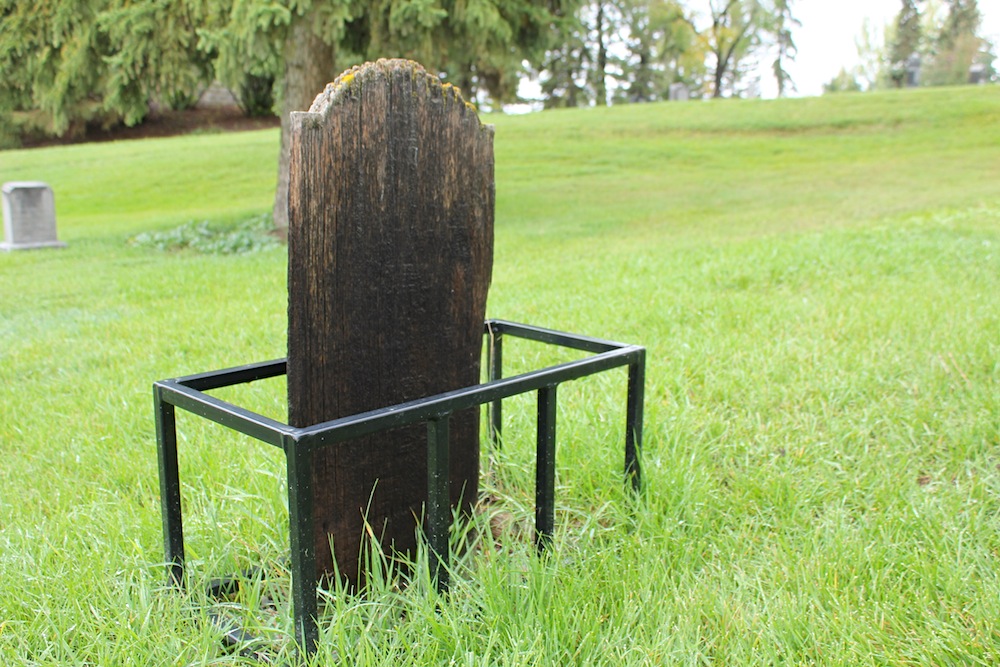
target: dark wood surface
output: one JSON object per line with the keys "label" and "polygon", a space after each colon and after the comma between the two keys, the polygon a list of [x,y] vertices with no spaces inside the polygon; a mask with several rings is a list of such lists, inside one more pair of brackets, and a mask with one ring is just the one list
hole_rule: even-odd
{"label": "dark wood surface", "polygon": [[[485,307],[492,266],[494,198],[492,128],[484,125],[458,92],[410,61],[372,62],[344,73],[318,97],[309,112],[293,114],[289,202],[289,269],[288,390],[290,424],[301,427],[478,383]],[[332,572],[331,535],[339,571],[348,581],[356,582],[367,523],[386,549],[409,551],[415,546],[415,531],[427,494],[426,426],[422,424],[320,450],[313,458],[313,486],[319,575]],[[451,426],[451,499],[468,509],[477,497],[479,463],[478,410],[453,415]]]}

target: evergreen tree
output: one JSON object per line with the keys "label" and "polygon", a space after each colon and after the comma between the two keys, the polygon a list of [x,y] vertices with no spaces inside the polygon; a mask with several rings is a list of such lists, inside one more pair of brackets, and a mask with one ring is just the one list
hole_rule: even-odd
{"label": "evergreen tree", "polygon": [[977,34],[981,23],[981,15],[978,8],[977,0],[946,0],[947,14],[944,24],[937,38],[937,46],[943,50],[954,48],[958,42],[964,37]]}
{"label": "evergreen tree", "polygon": [[624,26],[628,33],[627,46],[628,52],[623,68],[624,85],[617,97],[618,101],[639,102],[668,99],[670,84],[681,83],[691,89],[701,89],[705,71],[705,55],[690,16],[678,0],[631,0],[625,4]]}
{"label": "evergreen tree", "polygon": [[893,39],[889,47],[889,70],[891,81],[895,87],[902,87],[906,82],[907,66],[911,58],[915,55],[919,56],[922,38],[920,13],[918,7],[918,0],[902,0],[902,6],[895,20],[895,31]]}
{"label": "evergreen tree", "polygon": [[544,102],[545,108],[573,107],[589,105],[594,96],[588,81],[588,72],[590,58],[588,50],[587,29],[577,10],[558,17],[553,24],[550,47],[545,53],[538,66],[540,85],[545,98]]}
{"label": "evergreen tree", "polygon": [[925,81],[927,85],[955,85],[968,83],[971,69],[975,66],[981,69],[987,79],[992,79],[995,74],[993,63],[995,59],[990,42],[979,35],[981,16],[976,0],[946,0],[947,12],[930,50],[928,65],[925,69]]}
{"label": "evergreen tree", "polygon": [[28,119],[21,124],[47,134],[63,136],[81,133],[89,123],[107,127],[121,122],[131,126],[145,119],[153,102],[172,108],[192,104],[200,86],[212,81],[211,56],[200,49],[199,26],[208,24],[210,5],[200,0],[180,0],[172,3],[119,0],[40,0],[30,3],[13,0],[0,0],[3,28],[0,32],[0,75],[7,90],[0,105]]}
{"label": "evergreen tree", "polygon": [[[1,27],[0,32],[0,75],[4,88],[0,98],[0,110],[7,125],[7,132],[34,131],[59,135],[82,132],[86,123],[99,119],[102,115],[101,92],[107,83],[103,61],[111,47],[98,29],[96,18],[103,6],[96,0],[42,0],[32,3],[15,0],[0,0]],[[11,127],[14,113],[22,117],[17,127]]]}
{"label": "evergreen tree", "polygon": [[594,4],[594,48],[596,52],[592,73],[595,103],[599,106],[604,106],[608,104],[607,88],[608,66],[608,44],[613,33],[614,28],[610,20],[610,15],[613,8],[607,3],[602,0],[597,0]]}
{"label": "evergreen tree", "polygon": [[366,3],[356,0],[216,0],[231,2],[228,18],[207,37],[219,53],[218,66],[222,79],[233,85],[248,71],[257,76],[273,75],[279,92],[282,127],[278,180],[273,211],[276,226],[287,227],[287,171],[290,111],[307,109],[316,95],[342,70],[363,60],[384,57],[404,57],[420,61],[428,70],[442,73],[459,84],[466,96],[473,100],[481,93],[500,103],[514,98],[522,59],[540,54],[550,36],[548,27],[560,0],[449,0],[438,3],[382,0]]}
{"label": "evergreen tree", "polygon": [[870,19],[866,18],[863,22],[860,34],[855,39],[855,44],[860,62],[855,69],[856,77],[862,89],[866,91],[887,89],[893,85],[890,75],[889,45],[894,41],[895,29],[894,23],[882,26],[875,25]]}
{"label": "evergreen tree", "polygon": [[758,46],[762,43],[762,28],[766,22],[770,18],[759,0],[709,0],[708,5],[710,24],[708,28],[701,33],[706,49],[711,55],[711,93],[713,97],[722,97],[726,90],[733,91],[742,71],[740,66],[743,60]]}
{"label": "evergreen tree", "polygon": [[564,5],[557,20],[553,23],[548,49],[535,65],[547,108],[568,106],[605,105],[609,103],[608,81],[620,77],[620,58],[612,54],[612,50],[620,50],[623,33],[623,13],[620,0],[585,0]]}
{"label": "evergreen tree", "polygon": [[794,60],[797,50],[792,34],[792,29],[797,26],[801,26],[801,22],[792,15],[791,10],[792,0],[775,0],[773,9],[771,31],[774,37],[775,53],[772,69],[778,88],[778,96],[782,97],[789,88],[794,90],[795,86],[785,68],[785,62]]}
{"label": "evergreen tree", "polygon": [[[374,0],[211,0],[0,0],[0,74],[7,90],[0,98],[5,120],[18,111],[35,116],[44,131],[61,136],[94,122],[135,124],[145,117],[152,101],[175,107],[192,104],[201,86],[219,76],[230,88],[266,96],[272,81],[280,103],[282,122],[282,155],[274,211],[277,225],[285,223],[287,137],[289,111],[307,109],[314,98],[340,71],[361,60],[382,57],[408,57],[422,62],[427,68],[455,78],[473,99],[479,92],[501,102],[514,99],[523,58],[540,58],[551,39],[549,25],[562,0]],[[10,134],[10,120],[0,132]]]}
{"label": "evergreen tree", "polygon": [[98,29],[114,47],[103,61],[107,71],[105,104],[107,108],[122,112],[126,124],[131,125],[141,121],[147,114],[150,102],[154,101],[173,109],[189,108],[197,102],[198,94],[213,78],[212,56],[200,49],[198,29],[209,22],[209,5],[192,0],[171,3],[153,2],[133,2],[129,0],[111,0],[97,17]]}
{"label": "evergreen tree", "polygon": [[849,72],[847,69],[842,67],[837,75],[830,81],[823,85],[824,94],[831,94],[847,92],[861,92],[862,86],[858,79],[858,75],[857,71],[853,71]]}

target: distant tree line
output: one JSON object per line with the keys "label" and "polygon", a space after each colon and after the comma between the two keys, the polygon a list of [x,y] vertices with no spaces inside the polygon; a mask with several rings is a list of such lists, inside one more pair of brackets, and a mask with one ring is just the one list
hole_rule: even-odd
{"label": "distant tree line", "polygon": [[192,106],[210,82],[220,81],[234,92],[246,114],[279,114],[284,122],[275,211],[276,224],[283,225],[288,111],[307,109],[314,96],[339,72],[362,61],[380,57],[411,57],[461,88],[468,98],[493,108],[518,100],[519,83],[527,76],[538,82],[546,107],[594,105],[667,99],[673,84],[694,96],[736,96],[754,93],[753,73],[763,64],[772,66],[781,94],[793,87],[784,67],[795,55],[791,0],[32,0],[0,0],[0,145],[13,145],[26,134],[68,137],[94,126],[136,125],[155,108],[180,109]]}
{"label": "distant tree line", "polygon": [[843,68],[825,87],[826,92],[842,92],[918,86],[958,85],[973,82],[989,82],[997,79],[995,45],[980,34],[982,17],[976,0],[901,0],[901,6],[893,23],[885,27],[881,34],[870,25],[865,25],[857,44],[862,64],[851,69]]}
{"label": "distant tree line", "polygon": [[447,77],[474,98],[481,94],[498,103],[514,100],[523,61],[539,62],[550,45],[553,18],[573,11],[558,0],[35,0],[0,0],[0,143],[12,144],[27,133],[65,136],[82,132],[89,126],[135,125],[143,120],[155,105],[176,110],[193,105],[207,84],[218,79],[236,93],[246,113],[279,113],[282,118],[282,149],[274,211],[277,225],[285,223],[289,110],[306,110],[317,93],[341,71],[366,59],[391,56],[412,58]]}
{"label": "distant tree line", "polygon": [[668,98],[671,86],[682,85],[694,96],[737,96],[752,93],[756,81],[753,76],[763,59],[771,60],[781,95],[793,87],[784,66],[796,55],[790,29],[798,23],[791,13],[790,0],[706,0],[683,2],[679,0],[585,0],[571,7],[572,12],[555,23],[551,45],[545,50],[543,60],[528,64],[541,86],[546,107],[654,101]]}
{"label": "distant tree line", "polygon": [[571,106],[666,99],[671,84],[684,84],[695,95],[728,96],[746,93],[746,77],[763,56],[771,59],[782,91],[792,85],[784,68],[795,52],[789,0],[340,0],[0,0],[0,106],[8,125],[59,136],[82,131],[88,125],[136,124],[145,118],[153,105],[174,109],[190,107],[209,83],[218,79],[233,91],[246,114],[267,114],[304,106],[335,73],[368,58],[395,56],[414,58],[460,87],[468,97],[494,106],[516,101],[520,79],[533,75],[540,83],[546,106]]}

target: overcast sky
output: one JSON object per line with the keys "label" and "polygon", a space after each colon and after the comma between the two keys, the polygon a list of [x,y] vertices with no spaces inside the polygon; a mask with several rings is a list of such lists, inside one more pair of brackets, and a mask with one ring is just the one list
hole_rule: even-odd
{"label": "overcast sky", "polygon": [[[855,41],[861,33],[864,20],[868,17],[874,26],[881,26],[893,21],[901,6],[900,0],[799,0],[792,4],[793,15],[803,23],[794,33],[794,41],[798,49],[796,60],[787,67],[798,90],[797,95],[818,95],[822,93],[822,85],[832,79],[842,67],[851,67],[859,61]],[[978,4],[983,18],[982,34],[997,41],[1000,36],[1000,0],[979,0]],[[762,81],[762,89],[766,96],[774,86],[768,81]]]}

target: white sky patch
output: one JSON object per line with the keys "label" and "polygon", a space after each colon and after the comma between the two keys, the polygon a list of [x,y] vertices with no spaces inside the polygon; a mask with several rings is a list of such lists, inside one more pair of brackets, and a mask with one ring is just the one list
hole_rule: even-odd
{"label": "white sky patch", "polygon": [[[813,96],[822,94],[823,85],[835,77],[842,67],[849,69],[860,62],[855,41],[861,34],[865,19],[869,20],[873,27],[882,27],[893,22],[901,7],[901,0],[801,0],[792,5],[793,15],[803,24],[793,32],[793,38],[798,50],[795,60],[786,67],[797,89],[793,96]],[[983,18],[981,34],[997,43],[1000,39],[1000,0],[979,0],[978,5]],[[762,78],[762,91],[765,96],[774,96],[776,87],[770,74],[770,62],[761,62],[766,71]]]}

